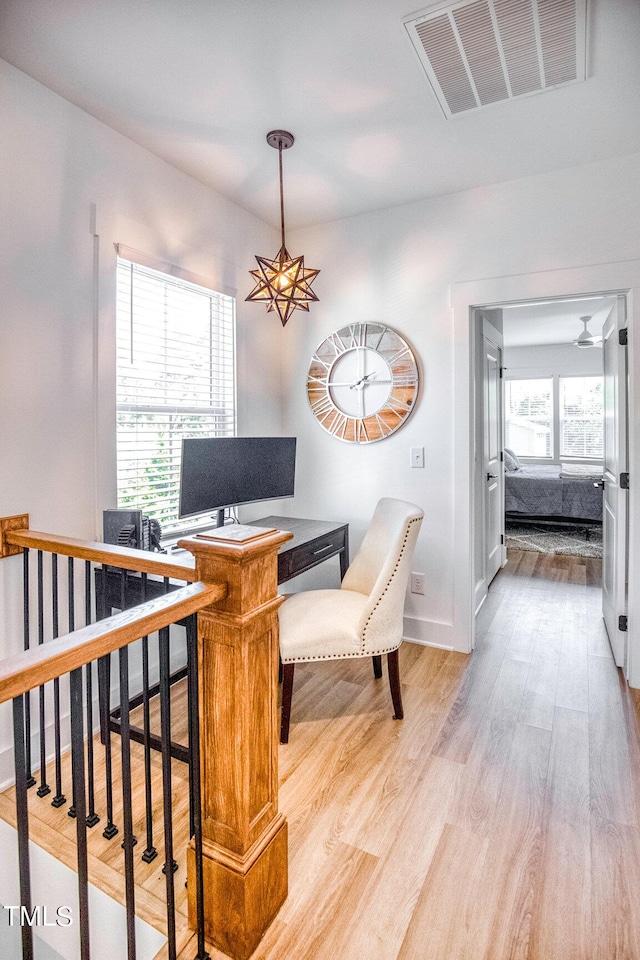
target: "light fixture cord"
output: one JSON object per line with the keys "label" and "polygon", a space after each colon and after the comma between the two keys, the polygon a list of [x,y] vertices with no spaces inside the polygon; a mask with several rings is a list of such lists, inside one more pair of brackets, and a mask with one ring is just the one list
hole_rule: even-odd
{"label": "light fixture cord", "polygon": [[281,228],[282,243],[282,247],[285,248],[285,236],[284,213],[283,188],[283,177],[282,154],[282,140],[278,140],[279,158],[279,173],[280,195]]}

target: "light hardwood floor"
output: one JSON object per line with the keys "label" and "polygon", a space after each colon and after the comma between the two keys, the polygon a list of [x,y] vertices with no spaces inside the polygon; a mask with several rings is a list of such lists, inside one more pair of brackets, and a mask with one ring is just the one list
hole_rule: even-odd
{"label": "light hardwood floor", "polygon": [[[477,649],[471,657],[404,643],[400,653],[406,719],[393,722],[387,680],[374,681],[370,660],[329,663],[297,667],[290,743],[280,748],[280,805],[290,823],[290,894],[254,956],[254,960],[619,960],[640,957],[640,759],[638,692],[629,690],[613,662],[600,616],[599,561],[512,552],[480,613]],[[74,822],[32,795],[30,800],[33,834],[53,851],[70,848]],[[115,897],[121,899],[119,842],[108,843],[91,831],[91,875]],[[157,864],[136,866],[140,914],[161,928],[164,879]],[[184,766],[175,763],[174,798],[184,817],[177,848],[186,841],[186,787]],[[182,918],[178,932],[184,960],[194,957],[195,945]],[[11,796],[0,796],[0,815],[11,820]],[[176,890],[181,891],[185,868],[181,863]],[[178,905],[183,918],[186,905],[181,892]]]}

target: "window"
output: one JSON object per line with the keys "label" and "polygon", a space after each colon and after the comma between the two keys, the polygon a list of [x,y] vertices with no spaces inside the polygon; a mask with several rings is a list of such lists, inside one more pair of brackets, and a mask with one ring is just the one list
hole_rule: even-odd
{"label": "window", "polygon": [[517,455],[526,457],[549,458],[553,457],[553,378],[544,379],[508,380],[505,387],[505,446],[513,450]]}
{"label": "window", "polygon": [[178,518],[181,441],[182,437],[232,436],[235,432],[235,366],[233,298],[118,257],[117,272],[117,481],[119,509],[139,509],[159,521],[165,533],[185,526]]}
{"label": "window", "polygon": [[560,458],[603,458],[603,382],[602,377],[579,377],[559,378],[559,414]]}

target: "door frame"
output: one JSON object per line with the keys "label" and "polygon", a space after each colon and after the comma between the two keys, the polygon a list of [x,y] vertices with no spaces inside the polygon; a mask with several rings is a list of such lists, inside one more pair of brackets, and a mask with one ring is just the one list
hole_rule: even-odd
{"label": "door frame", "polygon": [[[453,316],[454,359],[454,394],[457,399],[454,410],[454,469],[457,480],[454,522],[454,632],[457,649],[471,651],[475,640],[474,581],[473,564],[478,508],[473,484],[474,396],[475,388],[473,338],[474,311],[510,302],[622,294],[627,296],[629,445],[628,458],[630,481],[628,509],[629,560],[628,579],[630,584],[636,582],[636,572],[640,570],[640,499],[635,492],[635,479],[640,477],[640,437],[634,437],[635,412],[640,402],[640,345],[634,336],[634,329],[640,326],[640,260],[606,263],[455,283],[450,288],[450,304]],[[626,674],[631,686],[640,687],[640,591],[630,590],[628,601],[628,658]]]}
{"label": "door frame", "polygon": [[[472,353],[475,357],[473,372],[474,423],[473,487],[477,505],[476,525],[473,546],[474,611],[476,615],[488,596],[487,557],[487,526],[485,472],[484,457],[485,451],[486,409],[485,382],[484,378],[486,357],[485,348],[485,338],[490,338],[500,353],[501,368],[503,361],[503,333],[494,323],[496,310],[473,309],[471,324]],[[501,505],[501,544],[500,567],[506,564],[504,501],[504,466],[501,460],[499,482],[499,498]],[[501,451],[504,446],[504,415],[502,389],[502,377],[500,377],[500,395],[498,399],[499,411],[499,444]]]}

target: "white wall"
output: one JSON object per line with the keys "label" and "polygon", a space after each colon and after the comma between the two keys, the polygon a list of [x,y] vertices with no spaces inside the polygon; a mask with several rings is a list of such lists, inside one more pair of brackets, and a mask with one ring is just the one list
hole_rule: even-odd
{"label": "white wall", "polygon": [[[467,650],[467,627],[461,632],[455,627],[454,577],[458,577],[453,529],[465,505],[456,500],[456,487],[461,481],[468,499],[468,482],[454,471],[454,430],[456,408],[470,405],[466,391],[454,392],[454,334],[451,305],[452,285],[479,279],[550,271],[558,268],[630,259],[637,256],[640,218],[639,155],[395,208],[298,231],[289,238],[289,250],[322,271],[314,287],[319,296],[308,317],[294,317],[287,327],[285,385],[288,429],[299,436],[301,492],[296,499],[297,513],[348,519],[351,523],[353,547],[357,545],[378,497],[391,494],[423,504],[426,514],[412,569],[426,573],[425,597],[408,596],[406,635]],[[355,447],[335,440],[314,422],[305,397],[305,377],[313,349],[329,332],[351,321],[386,322],[410,340],[420,360],[423,384],[420,399],[409,422],[393,436],[370,446]],[[426,469],[409,468],[409,447],[425,445]],[[476,301],[478,307],[493,301]]]}
{"label": "white wall", "polygon": [[[247,271],[255,265],[254,254],[277,250],[277,232],[91,117],[0,60],[0,379],[0,516],[29,512],[31,528],[89,539],[100,533],[101,509],[115,505],[115,389],[114,358],[115,242],[122,242],[202,275],[226,290],[237,290],[238,415],[240,432],[279,433],[281,426],[281,324],[257,305],[243,303],[252,283]],[[0,658],[20,648],[22,643],[20,558],[0,562]],[[8,739],[11,725],[3,724]]]}
{"label": "white wall", "polygon": [[551,344],[549,345],[514,347],[505,346],[503,356],[504,365],[506,369],[505,376],[509,378],[531,378],[558,375],[559,376],[578,376],[603,375],[603,351],[599,347],[579,348],[572,345]]}

